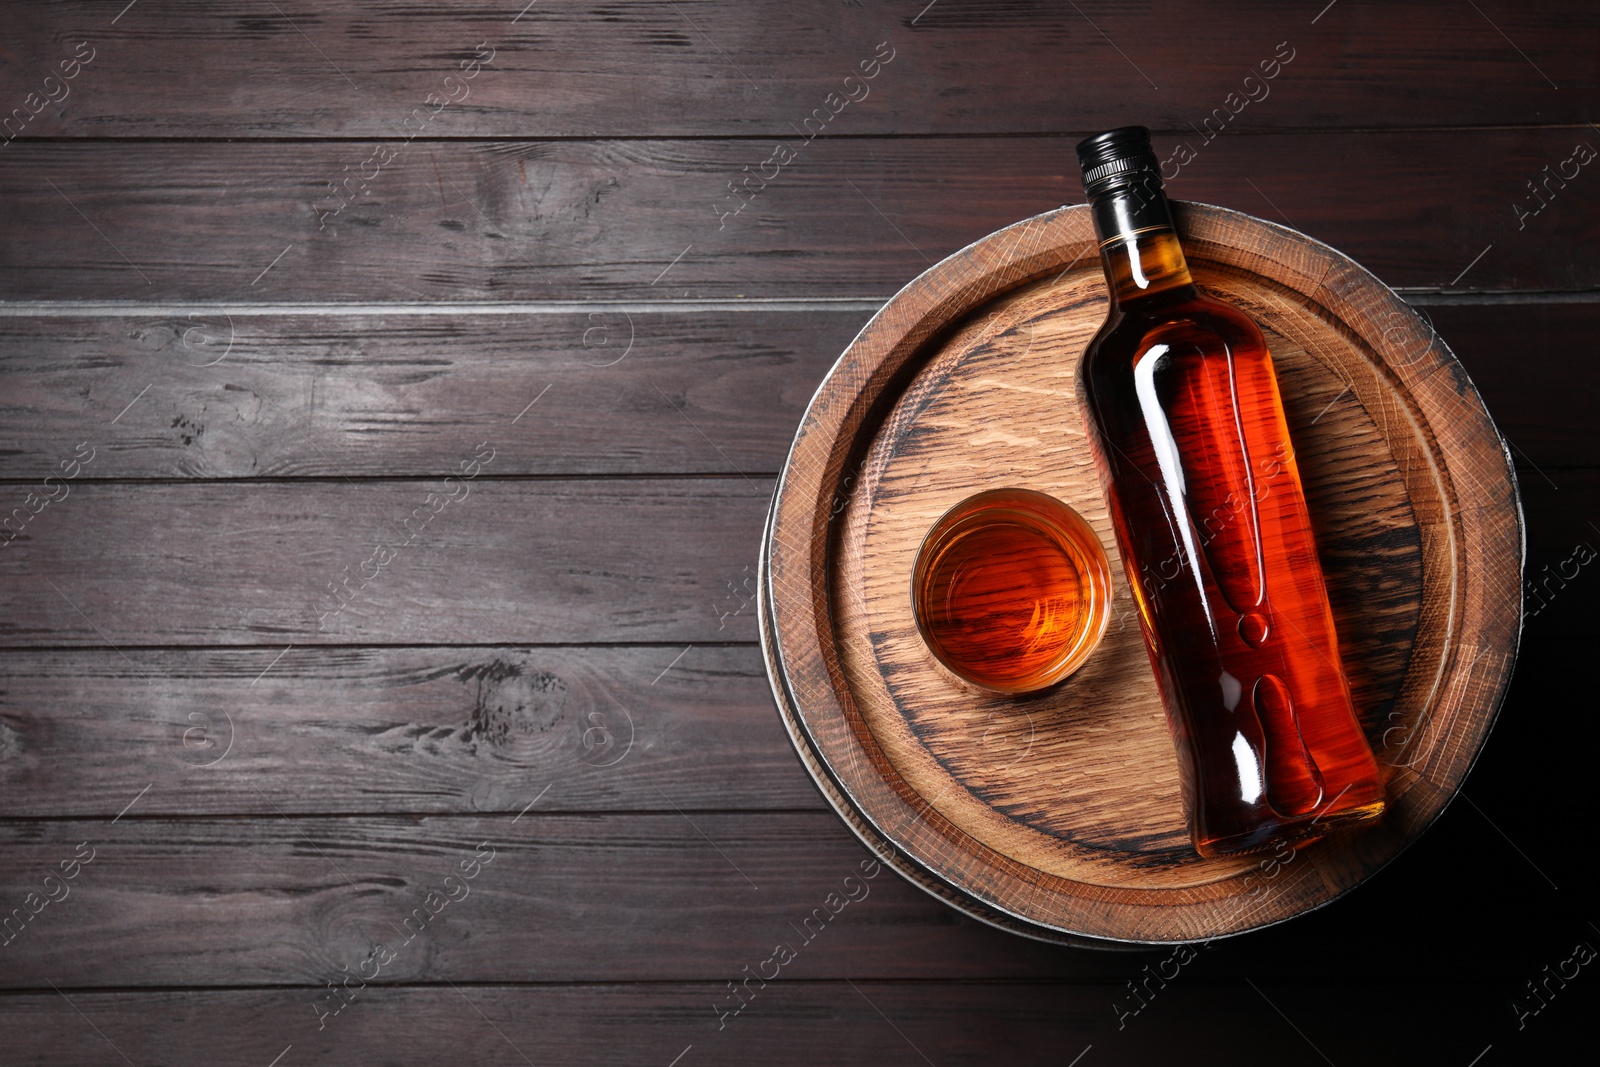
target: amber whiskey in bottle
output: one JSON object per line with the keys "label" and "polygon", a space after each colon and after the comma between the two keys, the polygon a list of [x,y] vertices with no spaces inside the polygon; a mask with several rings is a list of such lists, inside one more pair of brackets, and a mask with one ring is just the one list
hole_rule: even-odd
{"label": "amber whiskey in bottle", "polygon": [[1146,128],[1126,127],[1088,138],[1077,149],[1110,292],[1109,317],[1087,348],[1078,371],[1079,395],[1148,651],[1175,741],[1193,845],[1204,856],[1243,852],[1314,838],[1380,816],[1385,803],[1383,779],[1353,706],[1270,353],[1258,326],[1238,309],[1198,292],[1186,264]]}

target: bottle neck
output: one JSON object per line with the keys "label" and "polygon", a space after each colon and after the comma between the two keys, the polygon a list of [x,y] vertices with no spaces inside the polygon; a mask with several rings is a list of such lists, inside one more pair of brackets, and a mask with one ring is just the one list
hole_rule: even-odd
{"label": "bottle neck", "polygon": [[1165,196],[1158,188],[1145,187],[1122,188],[1094,197],[1091,204],[1104,269],[1113,303],[1120,306],[1186,287],[1194,287]]}

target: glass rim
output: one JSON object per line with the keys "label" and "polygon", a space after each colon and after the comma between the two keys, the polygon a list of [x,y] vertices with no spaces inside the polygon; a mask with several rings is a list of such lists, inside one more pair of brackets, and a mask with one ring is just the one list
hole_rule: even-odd
{"label": "glass rim", "polygon": [[[986,489],[963,498],[942,513],[925,534],[917,550],[911,577],[912,614],[924,645],[941,666],[965,682],[987,692],[1014,695],[1038,693],[1060,684],[1087,663],[1108,631],[1115,586],[1103,540],[1075,508],[1051,494],[1019,485]],[[1080,603],[1080,621],[1072,637],[1052,661],[1019,684],[1008,685],[973,674],[949,659],[931,630],[924,587],[943,550],[959,535],[969,532],[976,524],[991,525],[995,515],[988,508],[1009,503],[1015,513],[1033,518],[1032,524],[1061,549],[1077,572],[1085,594]]]}

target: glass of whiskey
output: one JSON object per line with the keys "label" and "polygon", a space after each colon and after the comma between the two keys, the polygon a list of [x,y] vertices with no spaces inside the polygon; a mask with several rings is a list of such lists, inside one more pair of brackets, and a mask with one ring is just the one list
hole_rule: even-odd
{"label": "glass of whiskey", "polygon": [[981,688],[1010,695],[1044,690],[1064,680],[1086,661],[1107,629],[1113,590],[1110,568],[1101,540],[1078,513],[1052,496],[1027,488],[1003,488],[980,492],[947,511],[924,538],[915,563],[912,586],[913,610],[920,633],[937,660],[961,679]]}

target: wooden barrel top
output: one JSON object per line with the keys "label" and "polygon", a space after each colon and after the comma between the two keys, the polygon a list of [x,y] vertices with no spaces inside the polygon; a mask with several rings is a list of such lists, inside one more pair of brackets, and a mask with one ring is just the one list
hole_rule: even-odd
{"label": "wooden barrel top", "polygon": [[[1247,311],[1263,328],[1274,356],[1357,707],[1388,777],[1390,807],[1380,825],[1362,834],[1275,855],[1202,859],[1186,838],[1174,750],[1144,649],[1074,394],[1078,358],[1106,314],[1105,288],[1086,207],[1063,208],[998,231],[928,270],[881,310],[844,353],[812,401],[783,472],[763,546],[762,631],[778,705],[802,758],[835,809],[900,872],[969,914],[1031,936],[1094,945],[1200,940],[1272,924],[1326,903],[1369,876],[1413,840],[1449,802],[1485,738],[1508,682],[1520,628],[1522,529],[1516,482],[1505,446],[1466,375],[1440,337],[1394,293],[1347,257],[1296,232],[1227,209],[1179,203],[1178,222],[1198,284]],[[942,669],[916,633],[909,581],[921,538],[949,507],[976,491],[1008,486],[1038,489],[1066,501],[1089,520],[1113,561],[1117,585],[1110,631],[1088,664],[1057,688],[1023,698],[981,692]]]}

